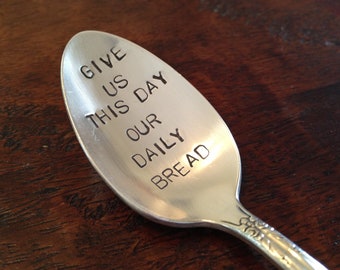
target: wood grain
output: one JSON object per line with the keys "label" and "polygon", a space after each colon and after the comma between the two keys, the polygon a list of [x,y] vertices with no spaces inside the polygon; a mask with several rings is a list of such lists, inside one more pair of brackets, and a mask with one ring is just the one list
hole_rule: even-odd
{"label": "wood grain", "polygon": [[206,229],[179,229],[167,227],[150,222],[129,209],[111,192],[88,162],[77,141],[67,116],[60,87],[60,62],[63,49],[70,38],[79,31],[93,29],[116,34],[138,43],[170,64],[198,88],[220,113],[231,129],[240,149],[243,165],[243,179],[240,198],[246,208],[276,228],[331,269],[340,268],[339,231],[339,173],[340,39],[340,6],[337,1],[317,0],[285,1],[236,1],[232,0],[170,1],[14,1],[0,1],[0,163],[0,267],[4,269],[274,269],[263,257],[239,240],[222,232]]}

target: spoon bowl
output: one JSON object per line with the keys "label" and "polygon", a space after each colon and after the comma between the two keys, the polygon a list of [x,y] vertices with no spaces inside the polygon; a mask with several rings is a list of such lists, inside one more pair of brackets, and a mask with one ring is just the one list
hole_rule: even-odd
{"label": "spoon bowl", "polygon": [[87,31],[76,34],[68,43],[63,54],[61,66],[61,79],[64,98],[70,119],[78,139],[89,160],[105,181],[123,201],[140,214],[154,221],[167,225],[179,227],[194,227],[201,226],[215,228],[231,233],[253,246],[267,257],[277,266],[284,269],[326,269],[325,267],[277,231],[247,211],[239,202],[239,192],[241,177],[241,162],[239,152],[233,137],[224,121],[206,99],[185,79],[167,64],[143,48],[121,37],[97,31]]}

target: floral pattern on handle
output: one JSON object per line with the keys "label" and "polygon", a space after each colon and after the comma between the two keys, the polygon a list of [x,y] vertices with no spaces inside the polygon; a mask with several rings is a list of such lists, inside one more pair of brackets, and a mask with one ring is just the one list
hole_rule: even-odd
{"label": "floral pattern on handle", "polygon": [[265,249],[266,250],[279,260],[281,264],[285,265],[285,267],[295,269],[293,266],[295,264],[292,260],[291,254],[294,253],[300,256],[302,256],[303,251],[299,247],[269,225],[261,220],[255,217],[250,215],[242,209],[240,209],[244,216],[239,219],[239,223],[235,223],[224,221],[237,227],[241,231],[250,237],[254,241],[258,243],[261,250]]}

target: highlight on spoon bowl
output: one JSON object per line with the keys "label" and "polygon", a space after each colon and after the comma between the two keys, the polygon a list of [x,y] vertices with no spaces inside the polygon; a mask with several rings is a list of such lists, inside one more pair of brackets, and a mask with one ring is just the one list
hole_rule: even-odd
{"label": "highlight on spoon bowl", "polygon": [[284,269],[327,269],[317,261],[277,231],[247,211],[239,201],[241,166],[240,155],[232,134],[223,120],[211,105],[192,85],[170,66],[151,53],[136,44],[117,36],[97,31],[85,31],[77,34],[69,41],[63,53],[61,67],[61,81],[65,103],[74,130],[81,145],[89,160],[104,180],[121,199],[137,212],[154,221],[167,225],[181,227],[205,226],[222,230],[233,234],[254,247],[270,259],[275,265]]}

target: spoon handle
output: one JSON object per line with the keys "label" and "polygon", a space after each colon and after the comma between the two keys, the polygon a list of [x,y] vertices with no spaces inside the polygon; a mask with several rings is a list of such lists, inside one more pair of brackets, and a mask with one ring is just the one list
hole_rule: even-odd
{"label": "spoon handle", "polygon": [[327,269],[327,268],[275,229],[252,214],[239,204],[238,207],[239,223],[234,223],[226,221],[221,221],[220,225],[222,225],[222,230],[227,231],[254,247],[273,262],[278,267],[282,269]]}

